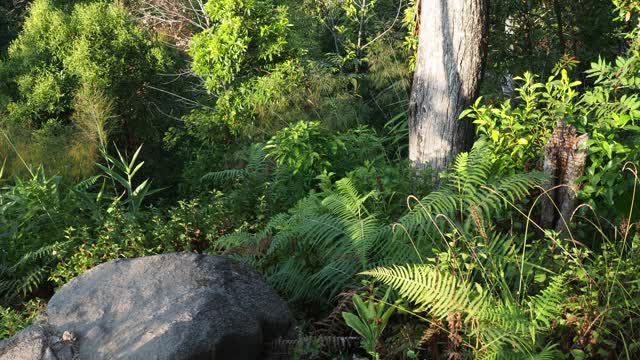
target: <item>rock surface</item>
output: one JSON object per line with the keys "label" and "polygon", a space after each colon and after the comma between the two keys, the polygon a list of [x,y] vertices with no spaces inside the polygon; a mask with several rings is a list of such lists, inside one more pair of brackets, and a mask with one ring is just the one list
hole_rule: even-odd
{"label": "rock surface", "polygon": [[78,358],[74,353],[76,344],[70,339],[63,340],[63,336],[58,336],[55,330],[45,324],[41,324],[28,327],[10,339],[2,341],[0,341],[0,359],[5,360],[74,360]]}
{"label": "rock surface", "polygon": [[[200,359],[237,360],[262,358],[265,344],[275,338],[287,335],[292,325],[291,315],[285,302],[267,285],[262,276],[249,267],[227,258],[183,253],[178,253],[127,260],[118,260],[103,264],[82,274],[58,290],[47,306],[45,320],[24,330],[13,338],[0,344],[0,360],[49,359],[66,360],[70,357],[89,360],[100,359]],[[62,348],[60,344],[74,345]]]}

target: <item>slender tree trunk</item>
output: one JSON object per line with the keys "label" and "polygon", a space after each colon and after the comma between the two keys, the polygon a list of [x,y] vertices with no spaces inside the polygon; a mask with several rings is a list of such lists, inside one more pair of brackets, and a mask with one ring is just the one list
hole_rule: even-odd
{"label": "slender tree trunk", "polygon": [[559,48],[562,55],[564,55],[566,51],[566,43],[564,35],[564,26],[562,14],[562,7],[559,0],[554,0],[554,10],[556,15],[557,23],[557,31],[559,44]]}
{"label": "slender tree trunk", "polygon": [[409,149],[410,157],[418,167],[430,166],[436,170],[443,170],[459,152],[467,150],[471,146],[473,138],[473,128],[471,123],[457,119],[459,115],[477,96],[483,68],[486,34],[486,14],[487,8],[485,0],[422,0],[421,5],[418,53],[409,110],[410,144]]}

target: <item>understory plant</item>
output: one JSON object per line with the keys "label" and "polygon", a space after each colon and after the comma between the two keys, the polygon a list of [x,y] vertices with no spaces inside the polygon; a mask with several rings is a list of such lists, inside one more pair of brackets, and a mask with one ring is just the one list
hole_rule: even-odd
{"label": "understory plant", "polygon": [[212,193],[190,201],[179,202],[176,206],[160,209],[148,207],[149,196],[158,190],[151,189],[149,180],[139,180],[137,176],[145,162],[138,160],[141,148],[137,148],[130,160],[117,150],[117,158],[104,153],[105,165],[98,164],[103,173],[71,185],[65,184],[60,176],[48,177],[41,168],[28,180],[15,179],[14,184],[0,189],[0,273],[0,304],[10,304],[35,294],[50,296],[54,288],[62,285],[82,272],[102,263],[117,258],[126,258],[173,251],[203,251],[211,246],[211,242],[225,233],[226,229],[234,226],[225,215],[220,193]]}
{"label": "understory plant", "polygon": [[343,312],[342,315],[346,324],[362,337],[362,348],[376,360],[380,359],[380,355],[377,351],[378,343],[388,323],[390,318],[396,310],[394,306],[387,306],[390,294],[390,290],[388,290],[379,302],[372,296],[365,300],[360,295],[356,294],[352,297],[356,313]]}
{"label": "understory plant", "polygon": [[0,340],[10,337],[14,335],[34,321],[36,317],[42,309],[44,305],[43,301],[39,299],[33,299],[22,304],[20,310],[16,310],[12,308],[0,306]]}
{"label": "understory plant", "polygon": [[225,251],[249,262],[266,273],[269,281],[278,289],[297,301],[325,303],[355,280],[356,274],[382,264],[418,263],[425,257],[434,256],[435,239],[440,238],[439,228],[433,225],[454,221],[458,226],[451,228],[452,242],[458,233],[480,226],[485,234],[489,231],[491,218],[500,218],[512,204],[523,198],[543,177],[535,173],[496,177],[485,149],[479,145],[469,153],[459,156],[453,171],[445,185],[422,199],[394,225],[385,224],[384,217],[380,215],[381,208],[373,206],[379,194],[375,189],[362,194],[349,177],[333,182],[327,177],[321,186],[323,191],[304,198],[288,213],[277,215],[258,233],[239,232],[222,238],[216,243],[215,251]]}
{"label": "understory plant", "polygon": [[[509,289],[500,289],[501,284],[486,284],[472,283],[447,272],[443,272],[433,266],[432,265],[396,266],[388,268],[378,268],[362,273],[373,277],[397,291],[402,297],[416,306],[415,313],[428,313],[434,320],[448,321],[449,357],[460,357],[461,353],[472,352],[476,358],[493,359],[563,358],[561,352],[556,349],[554,345],[544,345],[544,341],[550,331],[553,322],[560,316],[566,293],[564,276],[556,276],[548,286],[536,295],[526,297],[521,301],[513,294],[509,294]],[[495,290],[498,296],[492,294]]]}
{"label": "understory plant", "polygon": [[[587,90],[581,90],[582,82],[570,80],[567,70],[561,70],[545,83],[537,82],[535,76],[528,74],[516,79],[522,83],[516,91],[518,96],[514,101],[508,100],[498,106],[483,104],[480,98],[470,109],[463,112],[461,117],[470,117],[476,125],[479,140],[487,143],[494,162],[502,169],[509,172],[526,171],[543,168],[545,146],[558,122],[562,121],[576,129],[578,135],[587,134],[587,161],[584,176],[577,181],[582,184],[577,191],[580,200],[588,204],[602,217],[616,222],[625,221],[636,222],[640,213],[637,208],[631,212],[632,218],[628,218],[634,180],[632,173],[624,170],[627,164],[640,160],[640,129],[637,122],[640,117],[640,100],[638,96],[638,85],[640,77],[640,53],[635,49],[630,49],[626,56],[619,56],[613,63],[600,58],[586,73],[587,78],[594,82],[592,87]],[[605,231],[615,231],[610,226]],[[580,214],[585,215],[584,207]]]}

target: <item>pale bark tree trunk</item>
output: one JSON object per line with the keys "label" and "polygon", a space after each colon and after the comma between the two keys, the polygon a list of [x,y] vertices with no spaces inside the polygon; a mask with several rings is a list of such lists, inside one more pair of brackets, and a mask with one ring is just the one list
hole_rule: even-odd
{"label": "pale bark tree trunk", "polygon": [[471,122],[458,119],[459,115],[477,96],[483,68],[486,34],[486,14],[487,8],[485,0],[421,0],[418,53],[409,110],[410,145],[409,150],[410,158],[417,167],[430,166],[436,170],[443,170],[459,152],[466,150],[471,146],[473,138],[473,128]]}

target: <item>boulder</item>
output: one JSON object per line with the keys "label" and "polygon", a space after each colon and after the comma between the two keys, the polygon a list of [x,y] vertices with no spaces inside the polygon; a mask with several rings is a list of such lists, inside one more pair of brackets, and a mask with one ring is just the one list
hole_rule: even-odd
{"label": "boulder", "polygon": [[44,323],[40,323],[26,328],[8,340],[0,341],[0,359],[5,360],[74,360],[79,357],[74,356],[76,343],[74,343],[75,338],[69,333],[57,334],[54,329]]}
{"label": "boulder", "polygon": [[[73,357],[84,360],[103,359],[215,359],[222,360],[262,359],[263,350],[270,340],[289,334],[293,321],[286,304],[254,269],[228,258],[185,253],[176,253],[125,260],[117,260],[97,266],[74,279],[57,291],[46,308],[46,319],[39,324],[31,327],[11,339],[7,346],[0,345],[0,359],[23,359],[14,355],[15,344],[30,349],[43,345],[39,356],[28,359],[45,359],[47,349],[55,350],[50,337],[66,335],[60,342],[72,344]],[[37,329],[46,329],[40,334]],[[60,352],[52,351],[55,356]]]}

